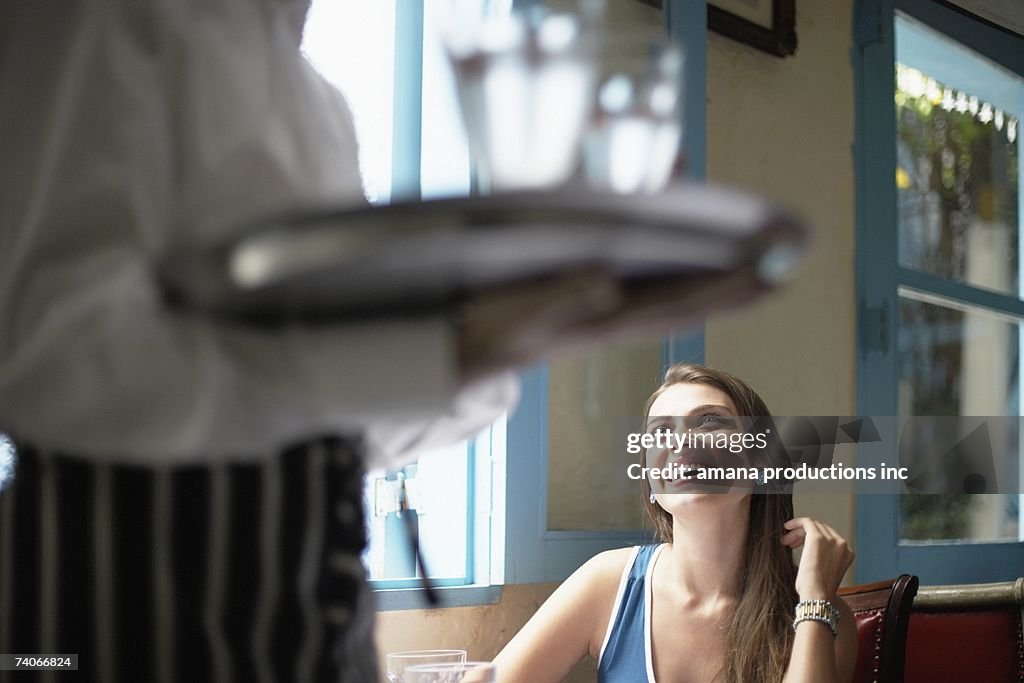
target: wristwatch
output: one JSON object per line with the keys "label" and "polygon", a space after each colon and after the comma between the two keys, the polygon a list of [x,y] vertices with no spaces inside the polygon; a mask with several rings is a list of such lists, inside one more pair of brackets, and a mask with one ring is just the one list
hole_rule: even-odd
{"label": "wristwatch", "polygon": [[818,621],[826,624],[832,632],[834,639],[837,635],[840,614],[838,609],[829,601],[821,599],[803,600],[796,604],[793,626],[794,632],[800,622],[807,621]]}

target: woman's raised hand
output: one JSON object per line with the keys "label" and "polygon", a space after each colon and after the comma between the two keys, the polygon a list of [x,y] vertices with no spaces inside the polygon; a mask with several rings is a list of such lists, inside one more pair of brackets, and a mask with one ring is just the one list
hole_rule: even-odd
{"label": "woman's raised hand", "polygon": [[801,600],[820,599],[831,599],[836,593],[844,575],[854,560],[855,555],[844,538],[829,525],[807,517],[799,517],[787,521],[784,525],[787,531],[780,540],[783,544],[793,549],[804,546],[799,564],[795,587]]}

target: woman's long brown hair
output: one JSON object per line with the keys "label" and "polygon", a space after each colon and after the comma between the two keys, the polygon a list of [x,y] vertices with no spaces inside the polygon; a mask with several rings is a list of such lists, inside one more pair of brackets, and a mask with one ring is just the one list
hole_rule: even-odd
{"label": "woman's long brown hair", "polygon": [[[793,517],[792,495],[782,485],[769,489],[759,488],[751,497],[748,532],[738,600],[727,629],[726,660],[716,679],[729,683],[774,683],[782,680],[787,667],[793,638],[791,626],[798,597],[795,588],[796,569],[791,550],[779,542],[784,522]],[[681,363],[670,367],[661,386],[647,401],[644,412],[645,429],[652,404],[663,391],[676,384],[687,383],[710,385],[722,391],[731,398],[740,415],[756,420],[759,432],[771,424],[771,415],[762,399],[743,381],[727,373],[696,364]],[[650,503],[650,483],[645,477],[641,482],[645,508],[661,542],[672,542],[672,516],[656,503]],[[782,465],[784,453],[777,429],[772,428],[768,435],[768,447],[749,454],[752,461],[762,465]],[[641,453],[641,465],[646,456]]]}

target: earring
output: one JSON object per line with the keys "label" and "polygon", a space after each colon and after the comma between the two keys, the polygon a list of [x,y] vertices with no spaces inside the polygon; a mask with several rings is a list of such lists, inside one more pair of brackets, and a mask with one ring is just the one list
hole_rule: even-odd
{"label": "earring", "polygon": [[655,504],[656,502],[656,497],[655,493],[652,492],[650,495],[649,500],[651,504]]}

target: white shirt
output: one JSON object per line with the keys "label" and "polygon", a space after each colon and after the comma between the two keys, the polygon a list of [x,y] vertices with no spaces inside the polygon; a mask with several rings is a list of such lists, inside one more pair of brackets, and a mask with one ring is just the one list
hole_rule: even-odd
{"label": "white shirt", "polygon": [[368,431],[372,466],[394,464],[393,456],[455,440],[478,430],[515,402],[517,386],[510,375],[463,390],[455,382],[453,333],[443,319],[429,319],[259,332],[164,310],[150,265],[171,240],[208,238],[262,213],[322,202],[363,201],[353,123],[343,99],[302,59],[298,48],[307,2],[276,0],[69,0],[59,3],[10,0],[0,21],[0,428],[21,440],[99,459],[161,463],[258,456],[311,435]]}

